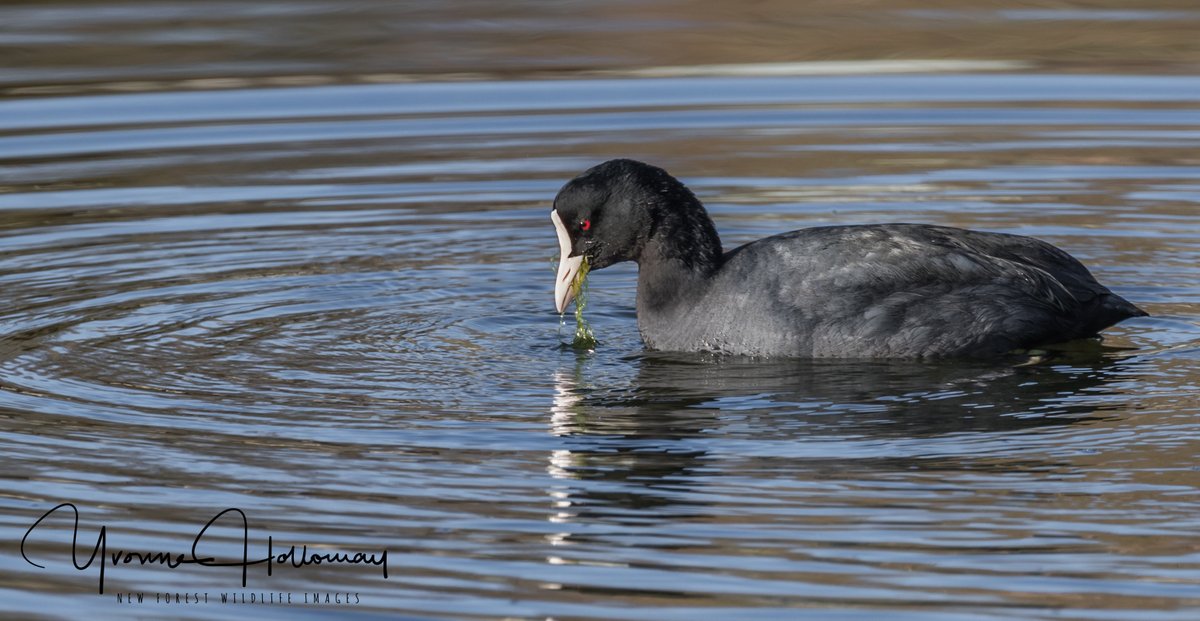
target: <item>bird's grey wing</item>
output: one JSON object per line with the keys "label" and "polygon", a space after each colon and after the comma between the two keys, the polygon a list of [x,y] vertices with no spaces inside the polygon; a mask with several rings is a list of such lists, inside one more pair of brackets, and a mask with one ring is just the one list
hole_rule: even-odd
{"label": "bird's grey wing", "polygon": [[[811,355],[858,355],[869,357],[991,356],[1031,344],[1059,340],[1081,305],[1074,292],[1045,268],[1019,261],[1017,251],[989,253],[987,244],[965,243],[937,228],[914,225],[881,225],[866,227],[829,227],[805,230],[752,243],[745,258],[768,255],[745,263],[779,265],[777,274],[750,276],[775,281],[760,283],[762,291],[775,291],[778,298],[771,306],[788,308],[800,331],[811,334]],[[729,259],[739,262],[737,251]]]}

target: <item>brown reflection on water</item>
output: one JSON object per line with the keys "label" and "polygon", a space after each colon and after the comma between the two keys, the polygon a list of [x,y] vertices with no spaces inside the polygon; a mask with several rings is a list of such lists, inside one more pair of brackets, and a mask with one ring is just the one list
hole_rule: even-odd
{"label": "brown reflection on water", "polygon": [[401,3],[355,0],[348,2],[237,3],[85,2],[68,5],[39,2],[5,3],[0,12],[0,82],[14,94],[52,94],[94,88],[116,91],[309,85],[346,80],[382,81],[521,77],[654,67],[741,63],[956,60],[1008,62],[1007,68],[1076,72],[1189,73],[1200,60],[1200,8],[1186,0],[1129,3],[1114,0],[1079,3],[885,0],[797,2],[770,0],[747,5],[679,0],[580,3],[509,2]]}

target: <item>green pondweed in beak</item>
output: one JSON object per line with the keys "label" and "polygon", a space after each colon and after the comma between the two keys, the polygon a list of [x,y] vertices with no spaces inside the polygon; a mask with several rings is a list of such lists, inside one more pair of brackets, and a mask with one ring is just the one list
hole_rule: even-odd
{"label": "green pondweed in beak", "polygon": [[[572,299],[575,303],[575,313],[576,327],[572,346],[577,349],[594,349],[597,343],[592,329],[583,314],[587,303],[587,276],[590,270],[589,262],[585,259],[580,264],[580,268],[574,274],[569,286],[568,304]],[[559,269],[555,260],[553,269]],[[564,311],[560,316],[566,315]]]}
{"label": "green pondweed in beak", "polygon": [[572,296],[575,300],[575,310],[576,328],[572,346],[578,349],[594,349],[597,343],[593,331],[583,316],[583,312],[587,302],[586,278],[590,269],[589,263],[585,256],[582,262],[580,268],[571,284]]}

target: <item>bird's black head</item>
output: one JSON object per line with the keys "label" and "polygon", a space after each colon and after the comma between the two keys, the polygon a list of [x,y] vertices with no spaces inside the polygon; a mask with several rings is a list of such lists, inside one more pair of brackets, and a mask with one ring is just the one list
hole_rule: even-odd
{"label": "bird's black head", "polygon": [[564,226],[571,242],[571,256],[586,256],[592,269],[599,269],[621,261],[637,260],[652,227],[651,216],[644,194],[648,179],[656,173],[669,177],[665,171],[633,160],[611,160],[590,169],[567,183],[559,192],[554,201],[554,211]]}
{"label": "bird's black head", "polygon": [[646,249],[653,245],[658,252],[655,257],[678,260],[689,266],[719,262],[720,243],[712,223],[702,205],[684,185],[662,169],[630,159],[615,159],[591,168],[565,185],[556,196],[551,216],[559,239],[561,254],[556,293],[556,307],[561,313],[573,295],[570,286],[584,258],[588,258],[590,269],[600,269],[622,261],[642,261]]}

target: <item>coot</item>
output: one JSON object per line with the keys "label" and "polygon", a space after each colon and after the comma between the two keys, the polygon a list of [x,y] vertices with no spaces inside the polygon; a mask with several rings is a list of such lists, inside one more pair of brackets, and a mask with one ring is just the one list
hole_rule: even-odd
{"label": "coot", "polygon": [[724,252],[713,222],[692,192],[664,170],[638,161],[617,158],[594,167],[567,183],[556,196],[551,214],[562,252],[555,290],[556,309],[561,313],[574,296],[571,284],[585,256],[594,270],[623,261],[638,263],[637,324],[646,347],[659,350],[702,351],[759,356],[898,358],[993,357],[1017,350],[1092,336],[1117,322],[1146,313],[1098,283],[1079,261],[1049,243],[1028,237],[918,224],[890,224],[816,227],[776,235]]}

